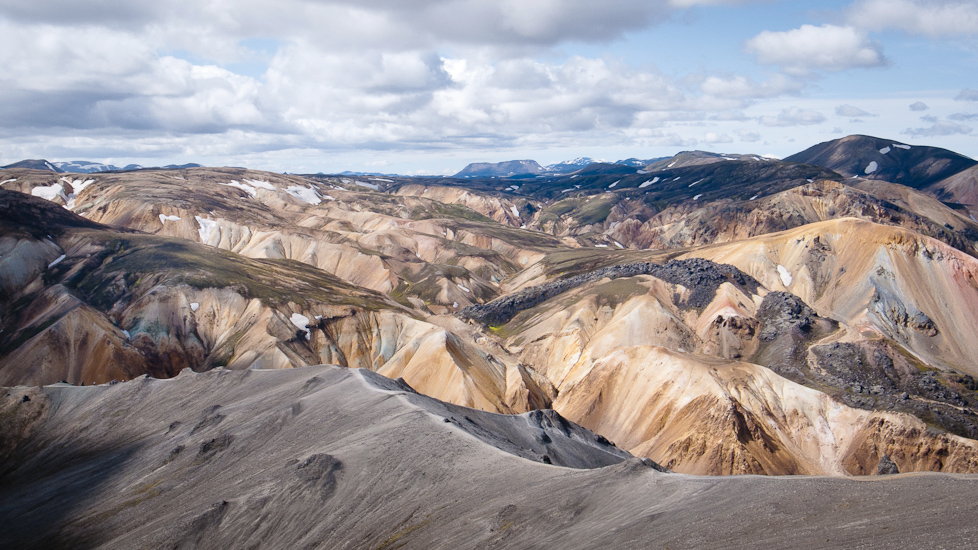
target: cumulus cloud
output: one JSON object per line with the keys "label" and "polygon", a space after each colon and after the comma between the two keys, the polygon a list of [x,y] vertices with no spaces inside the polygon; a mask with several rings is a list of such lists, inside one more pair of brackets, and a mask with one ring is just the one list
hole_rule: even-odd
{"label": "cumulus cloud", "polygon": [[835,111],[836,115],[850,118],[871,117],[876,117],[877,115],[864,110],[855,106],[847,104],[836,106]]}
{"label": "cumulus cloud", "polygon": [[978,90],[974,89],[963,89],[955,98],[956,100],[961,101],[978,101]]}
{"label": "cumulus cloud", "polygon": [[916,34],[937,37],[978,34],[978,1],[974,0],[860,0],[848,10],[848,20],[852,25],[864,29],[873,30],[896,29]]}
{"label": "cumulus cloud", "polygon": [[908,128],[902,133],[915,137],[929,137],[959,135],[969,134],[974,130],[969,126],[953,122],[941,121],[935,123],[928,127],[920,128]]}
{"label": "cumulus cloud", "polygon": [[909,110],[917,112],[922,111],[928,110],[929,106],[925,103],[921,101],[917,101],[909,105]]}
{"label": "cumulus cloud", "polygon": [[951,120],[959,121],[972,120],[978,120],[978,113],[953,113],[947,117]]}
{"label": "cumulus cloud", "polygon": [[759,123],[765,126],[778,127],[799,126],[820,124],[826,120],[825,116],[816,111],[795,107],[784,109],[776,116],[763,116],[759,118]]}
{"label": "cumulus cloud", "polygon": [[863,32],[853,27],[830,25],[804,25],[796,29],[781,32],[765,31],[750,39],[746,44],[747,50],[755,55],[761,63],[781,66],[789,72],[802,74],[815,70],[824,70],[835,71],[860,67],[875,67],[885,64],[885,59],[879,47],[871,43]]}

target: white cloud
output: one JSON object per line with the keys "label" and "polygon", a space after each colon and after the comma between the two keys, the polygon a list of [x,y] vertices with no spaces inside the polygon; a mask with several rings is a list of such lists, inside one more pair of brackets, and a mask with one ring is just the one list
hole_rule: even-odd
{"label": "white cloud", "polygon": [[942,121],[933,123],[930,127],[920,128],[908,128],[902,133],[915,137],[925,137],[946,136],[970,134],[973,130],[971,127],[954,122],[948,122]]}
{"label": "white cloud", "polygon": [[885,64],[884,56],[878,47],[870,42],[864,33],[852,27],[829,25],[816,26],[804,25],[799,28],[783,32],[765,31],[750,39],[746,45],[747,50],[755,55],[761,63],[777,65],[792,73],[803,74],[813,70],[829,70],[834,71],[860,67],[875,67]]}
{"label": "white cloud", "polygon": [[978,1],[974,0],[860,0],[848,10],[848,20],[852,25],[864,29],[877,31],[887,29],[896,29],[916,34],[937,37],[978,34]]}
{"label": "white cloud", "polygon": [[701,90],[705,95],[721,98],[744,99],[755,99],[773,97],[800,91],[803,87],[803,83],[784,75],[778,74],[761,83],[755,82],[744,76],[739,75],[717,76],[707,76],[700,85]]}
{"label": "white cloud", "polygon": [[759,122],[764,126],[781,127],[811,125],[820,124],[826,120],[825,116],[816,111],[795,107],[784,109],[776,116],[763,116],[759,118]]}
{"label": "white cloud", "polygon": [[921,101],[917,101],[909,105],[909,110],[917,112],[929,110],[929,106],[925,103]]}
{"label": "white cloud", "polygon": [[836,115],[850,118],[869,117],[874,117],[878,115],[866,111],[858,107],[847,104],[836,106],[835,111]]}

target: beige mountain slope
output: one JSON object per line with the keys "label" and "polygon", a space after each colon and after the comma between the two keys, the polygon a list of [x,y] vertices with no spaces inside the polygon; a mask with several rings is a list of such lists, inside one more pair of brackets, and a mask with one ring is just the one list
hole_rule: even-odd
{"label": "beige mountain slope", "polygon": [[[937,423],[973,437],[973,406],[957,405],[962,396],[944,385],[963,391],[974,404],[978,394],[956,385],[953,371],[932,390],[917,387],[919,373],[905,361],[896,365],[905,371],[870,403],[848,396],[850,380],[834,378],[810,370],[838,366],[832,357],[810,366],[805,354],[813,345],[861,338],[857,327],[818,317],[792,295],[768,290],[750,278],[739,280],[719,273],[715,263],[677,263],[671,273],[599,278],[518,312],[511,320],[492,329],[521,360],[546,376],[559,392],[552,406],[568,418],[605,435],[635,455],[648,456],[677,471],[710,474],[765,473],[854,474],[873,473],[884,454],[890,456],[905,470],[978,471],[978,441],[930,431],[922,419],[933,406],[942,416]],[[906,388],[914,393],[903,400],[896,395]]]}
{"label": "beige mountain slope", "polygon": [[[445,185],[401,185],[395,190],[399,195],[422,196],[467,207],[500,223],[531,228],[558,236],[568,245],[580,244],[614,248],[669,249],[735,241],[830,219],[855,217],[878,223],[903,227],[939,239],[972,255],[977,254],[978,223],[965,213],[953,210],[927,193],[880,180],[848,179],[844,183],[823,178],[770,194],[759,194],[751,200],[730,196],[707,201],[677,200],[662,206],[651,207],[634,189],[624,188],[587,197],[561,200],[551,204],[528,196],[519,196],[520,191],[504,192]],[[725,162],[722,156],[705,158],[714,163]],[[596,225],[595,216],[601,217]]]}
{"label": "beige mountain slope", "polygon": [[[165,377],[184,369],[282,367],[330,363],[402,377],[416,389],[437,398],[490,411],[515,412],[550,406],[641,455],[689,473],[874,473],[886,454],[903,470],[976,471],[977,399],[974,364],[977,303],[971,220],[930,198],[885,182],[790,181],[756,199],[721,197],[699,203],[683,183],[674,191],[691,195],[653,211],[629,194],[591,181],[605,192],[547,202],[449,185],[395,187],[400,196],[379,192],[348,178],[303,178],[236,169],[196,169],[97,175],[79,192],[67,181],[51,199],[89,218],[145,233],[76,226],[49,235],[45,226],[3,244],[15,259],[0,282],[11,292],[0,338],[0,383],[122,380],[146,372]],[[511,292],[513,315],[486,328],[446,315]],[[529,304],[520,292],[615,265],[646,261],[666,265],[605,273]],[[517,223],[540,229],[561,201],[574,205],[557,236],[512,227]],[[27,174],[10,183],[32,194],[60,176]],[[707,258],[733,267],[701,262],[666,264],[674,258]],[[626,244],[660,250],[625,250]]]}
{"label": "beige mountain slope", "polygon": [[402,376],[425,393],[458,403],[494,411],[522,411],[547,404],[551,392],[544,381],[524,367],[486,353],[444,328],[421,320],[411,311],[378,294],[352,286],[302,263],[279,260],[252,260],[225,251],[177,239],[114,231],[83,219],[43,200],[0,190],[0,210],[5,214],[0,245],[2,249],[3,330],[0,334],[0,384],[69,382],[89,384],[129,378],[145,373],[168,378],[187,368],[278,368],[327,363],[377,370],[393,377]]}
{"label": "beige mountain slope", "polygon": [[973,166],[925,188],[926,191],[944,200],[962,205],[966,211],[972,218],[978,215],[978,166]]}
{"label": "beige mountain slope", "polygon": [[878,480],[756,477],[708,478],[662,473],[634,459],[624,460],[596,437],[545,411],[510,418],[446,405],[364,372],[330,367],[310,367],[293,370],[186,373],[172,380],[139,379],[106,387],[5,388],[0,403],[6,421],[0,425],[5,451],[0,457],[0,545],[7,547],[121,547],[232,548],[250,546],[285,548],[653,548],[816,548],[969,547],[977,537],[974,476],[900,475]]}
{"label": "beige mountain slope", "polygon": [[882,336],[894,340],[928,366],[953,369],[976,376],[978,371],[973,359],[978,356],[978,341],[974,337],[978,319],[978,260],[938,241],[904,229],[852,219],[836,219],[736,243],[699,249],[687,255],[735,265],[771,289],[791,291],[823,315],[842,322],[870,338]]}
{"label": "beige mountain slope", "polygon": [[[342,177],[323,181],[240,169],[201,169],[157,171],[96,175],[72,205],[74,211],[97,222],[198,241],[254,258],[297,260],[328,272],[353,284],[414,300],[415,307],[429,305],[441,313],[496,296],[499,282],[513,272],[540,259],[543,250],[560,244],[557,240],[540,234],[499,225],[466,208],[448,205],[426,198],[397,198],[361,187]],[[45,187],[36,181],[34,189]]]}

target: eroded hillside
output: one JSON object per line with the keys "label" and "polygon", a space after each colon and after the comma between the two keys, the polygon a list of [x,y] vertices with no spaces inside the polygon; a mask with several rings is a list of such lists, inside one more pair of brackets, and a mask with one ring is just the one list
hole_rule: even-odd
{"label": "eroded hillside", "polygon": [[[306,177],[228,168],[199,168],[72,175],[18,168],[2,171],[0,380],[1,384],[100,383],[148,374],[165,379],[190,370],[280,368],[325,364],[367,369],[398,379],[434,398],[487,411],[518,413],[549,407],[629,450],[682,473],[871,474],[891,463],[901,471],[978,472],[978,373],[972,359],[977,356],[978,296],[977,223],[968,214],[970,158],[895,143],[883,147],[858,136],[805,163],[690,151],[643,167],[593,164],[568,174],[517,178]],[[840,150],[853,147],[856,164],[878,155],[877,169],[854,177]]]}

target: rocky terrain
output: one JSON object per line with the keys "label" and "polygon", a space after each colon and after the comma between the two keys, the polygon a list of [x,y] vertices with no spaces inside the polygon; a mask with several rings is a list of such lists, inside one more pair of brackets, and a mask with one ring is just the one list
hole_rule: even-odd
{"label": "rocky terrain", "polygon": [[[270,544],[305,545],[348,528],[338,547],[425,545],[441,532],[444,547],[553,545],[609,513],[623,519],[612,540],[698,547],[719,539],[719,531],[706,530],[699,545],[668,538],[677,515],[662,515],[660,539],[641,529],[648,501],[681,494],[687,528],[716,510],[702,492],[756,494],[758,507],[801,501],[792,483],[858,502],[866,518],[902,486],[926,499],[954,485],[949,477],[913,476],[880,482],[692,478],[735,474],[864,476],[931,472],[946,475],[978,474],[978,224],[973,217],[974,161],[957,153],[866,136],[850,136],[783,159],[693,151],[644,163],[599,163],[483,178],[476,170],[449,178],[276,174],[239,168],[149,169],[79,174],[61,173],[27,162],[0,171],[0,385],[5,386],[3,456],[2,513],[24,528],[9,535],[14,542],[29,540],[35,524],[62,521],[42,545],[80,541],[111,546],[131,530],[145,546],[195,532],[183,545],[237,545],[238,527],[275,514],[289,490],[330,501],[328,519],[286,514],[275,522],[307,521],[319,527],[291,540],[278,529],[254,535]],[[552,492],[571,503],[549,531],[499,499],[514,492],[501,479],[518,480],[528,506]],[[842,528],[825,542],[872,546],[913,526],[893,515],[870,528]],[[398,517],[381,497],[341,483],[344,476],[377,477],[418,504]],[[114,496],[99,501],[63,476],[107,467],[121,470],[91,490]],[[203,465],[221,455],[243,468],[262,462],[278,464],[258,479]],[[458,480],[472,475],[500,491],[486,500],[463,496]],[[603,511],[600,497],[573,488],[576,479],[607,488],[622,507]],[[793,545],[801,539],[763,539],[743,523],[743,545]],[[141,408],[174,411],[123,425],[114,420]],[[206,503],[189,490],[196,483],[228,495]],[[329,382],[305,413],[312,378]],[[255,447],[265,433],[284,438],[275,450]],[[473,515],[447,520],[445,498]],[[221,413],[233,403],[256,412],[246,418]],[[89,440],[75,418],[99,418]],[[337,434],[303,440],[312,423]],[[391,450],[397,458],[365,458],[373,447]],[[435,420],[429,429],[407,424],[411,415]],[[417,476],[445,481],[426,493]],[[71,435],[83,438],[76,455],[66,443]],[[39,500],[26,509],[13,505],[27,495]],[[168,492],[186,505],[167,511]],[[85,519],[112,517],[97,530]],[[135,529],[134,517],[160,518]],[[465,457],[448,467],[438,455]],[[268,489],[276,478],[291,480],[279,489]],[[962,527],[947,536],[973,536]]]}

